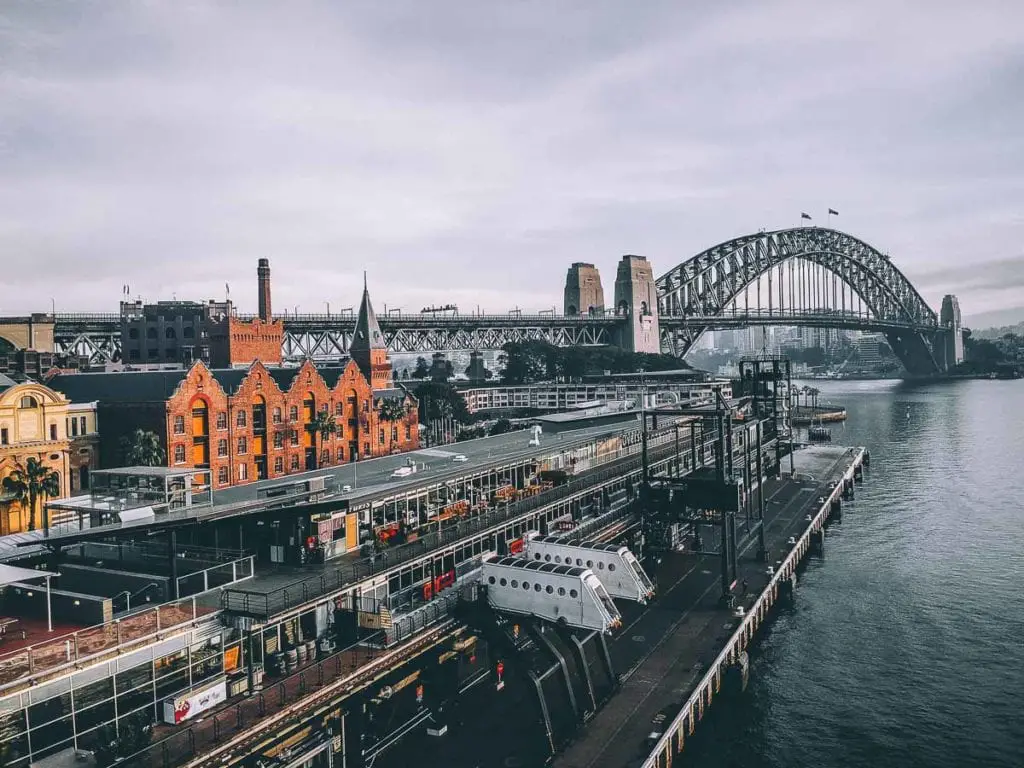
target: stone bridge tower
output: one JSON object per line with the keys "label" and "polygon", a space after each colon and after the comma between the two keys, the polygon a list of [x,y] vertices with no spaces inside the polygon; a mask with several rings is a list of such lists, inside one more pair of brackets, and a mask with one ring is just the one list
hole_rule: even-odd
{"label": "stone bridge tower", "polygon": [[939,321],[942,332],[939,337],[941,341],[941,349],[936,350],[937,361],[944,370],[948,371],[964,360],[964,345],[961,313],[957,297],[953,295],[944,295],[941,305]]}
{"label": "stone bridge tower", "polygon": [[626,255],[619,261],[615,285],[615,315],[624,318],[620,331],[619,346],[628,352],[661,353],[657,291],[652,266],[644,256]]}
{"label": "stone bridge tower", "polygon": [[564,315],[583,315],[598,316],[604,314],[604,295],[599,272],[593,264],[576,262],[569,269],[567,274],[564,292]]}

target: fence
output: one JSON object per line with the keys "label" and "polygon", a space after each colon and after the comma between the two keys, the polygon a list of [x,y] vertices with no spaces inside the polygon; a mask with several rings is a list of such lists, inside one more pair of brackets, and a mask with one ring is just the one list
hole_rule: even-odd
{"label": "fence", "polygon": [[255,556],[251,555],[182,576],[177,578],[178,596],[182,597],[199,594],[220,587],[250,578],[254,575],[254,566]]}
{"label": "fence", "polygon": [[198,617],[195,601],[192,598],[140,611],[116,620],[53,638],[0,656],[0,693],[11,693],[16,686],[39,682],[66,667],[88,661],[97,661],[106,655],[124,652],[148,643],[158,634],[196,621]]}

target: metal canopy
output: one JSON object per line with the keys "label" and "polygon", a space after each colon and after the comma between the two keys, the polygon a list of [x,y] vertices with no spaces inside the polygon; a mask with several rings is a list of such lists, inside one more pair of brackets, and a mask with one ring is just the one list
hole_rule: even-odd
{"label": "metal canopy", "polygon": [[0,586],[4,586],[25,581],[47,577],[52,577],[60,575],[56,573],[26,568],[4,564],[0,564]]}

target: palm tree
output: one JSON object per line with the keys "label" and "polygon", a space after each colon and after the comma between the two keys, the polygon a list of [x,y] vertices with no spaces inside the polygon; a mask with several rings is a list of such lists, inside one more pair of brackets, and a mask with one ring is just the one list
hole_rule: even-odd
{"label": "palm tree", "polygon": [[808,389],[808,394],[812,400],[812,407],[815,411],[817,408],[818,398],[820,394],[820,390],[813,388]]}
{"label": "palm tree", "polygon": [[396,399],[385,399],[380,402],[378,412],[381,420],[390,422],[402,420],[408,414],[408,408],[404,400]]}
{"label": "palm tree", "polygon": [[27,501],[29,510],[29,521],[28,530],[35,530],[35,515],[37,503],[49,497],[59,496],[61,491],[59,475],[44,465],[36,457],[29,457],[23,466],[19,464],[11,474],[3,479],[3,488],[21,502]]}
{"label": "palm tree", "polygon": [[337,424],[333,415],[325,410],[317,413],[314,419],[308,424],[308,428],[314,435],[314,437],[319,437],[319,442],[316,447],[316,465],[319,466],[320,449],[324,438],[328,435],[335,434],[338,430]]}
{"label": "palm tree", "polygon": [[165,464],[166,455],[159,438],[154,432],[137,429],[129,435],[121,439],[121,446],[125,466],[161,466]]}

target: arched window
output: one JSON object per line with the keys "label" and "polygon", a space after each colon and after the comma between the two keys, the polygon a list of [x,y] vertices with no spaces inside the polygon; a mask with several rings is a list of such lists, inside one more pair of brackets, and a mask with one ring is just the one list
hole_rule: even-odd
{"label": "arched window", "polygon": [[34,409],[38,407],[38,401],[34,397],[30,396],[23,396],[20,401],[19,407],[23,409]]}
{"label": "arched window", "polygon": [[130,328],[128,334],[130,339],[135,340],[139,338],[139,333],[138,329],[133,327],[134,328]]}
{"label": "arched window", "polygon": [[157,339],[157,331],[154,327],[147,328],[147,338],[152,339]]}
{"label": "arched window", "polygon": [[176,339],[176,330],[172,327],[167,327],[165,330],[165,339]]}
{"label": "arched window", "polygon": [[183,337],[188,339],[194,338],[194,329],[190,326],[186,326],[183,330]]}

